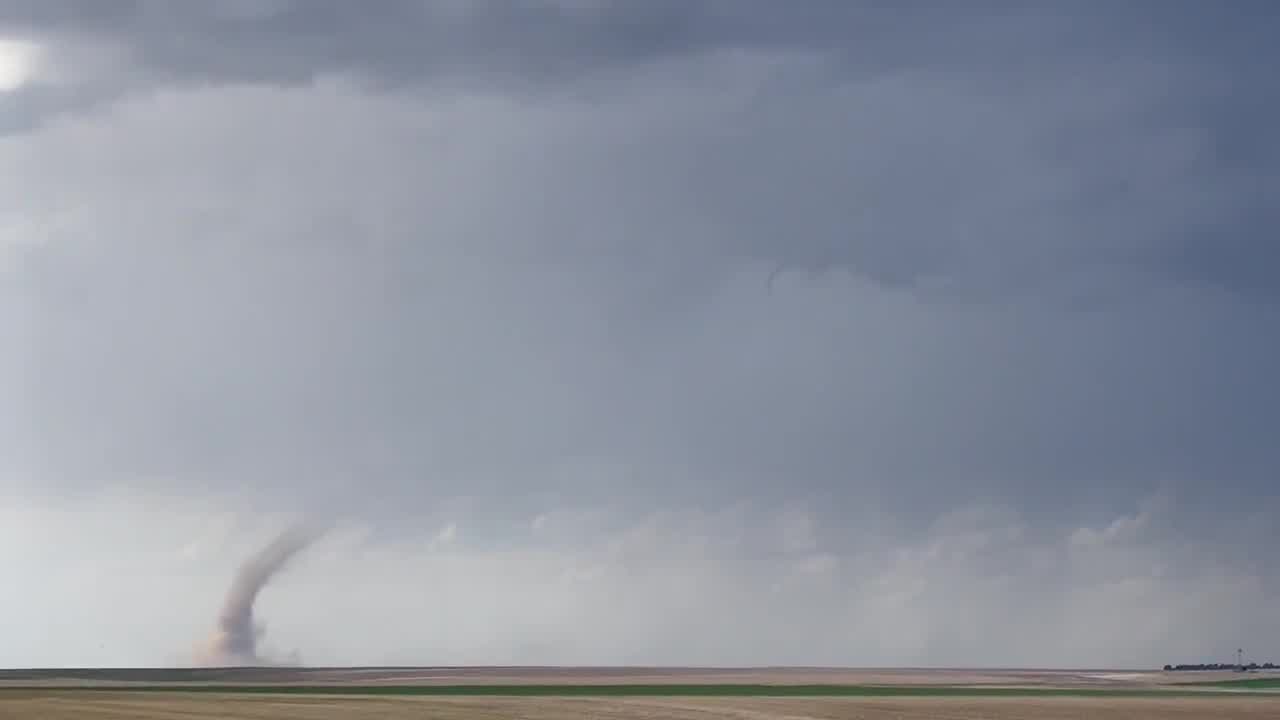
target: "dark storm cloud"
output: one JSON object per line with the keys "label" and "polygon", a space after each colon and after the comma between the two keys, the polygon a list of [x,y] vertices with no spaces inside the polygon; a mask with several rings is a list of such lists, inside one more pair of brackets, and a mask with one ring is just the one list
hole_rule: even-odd
{"label": "dark storm cloud", "polygon": [[993,81],[1015,87],[1035,80],[1027,71],[1071,58],[1106,62],[1135,57],[1190,60],[1215,71],[1248,71],[1245,82],[1264,80],[1277,13],[1266,2],[1238,2],[1213,8],[1197,2],[1074,3],[1032,2],[844,2],[840,0],[806,0],[789,4],[728,0],[625,2],[602,0],[479,0],[467,2],[382,1],[368,6],[332,0],[244,0],[203,3],[11,0],[0,6],[0,28],[43,36],[95,39],[127,48],[139,65],[173,81],[302,83],[324,73],[355,71],[391,83],[416,83],[458,74],[464,83],[500,79],[514,83],[568,80],[670,57],[726,50],[824,52],[840,57],[848,68],[879,71],[945,68],[961,72],[996,72]]}
{"label": "dark storm cloud", "polygon": [[[229,3],[51,2],[6,3],[0,10],[0,27],[72,44],[81,40],[121,49],[134,69],[99,78],[101,87],[54,92],[32,87],[16,97],[6,125],[21,130],[58,108],[90,106],[113,93],[144,86],[237,83],[300,84],[338,72],[384,87],[531,92],[542,98],[577,92],[616,94],[653,66],[716,52],[808,53],[822,59],[824,70],[808,79],[812,108],[777,120],[800,134],[826,122],[825,145],[796,143],[785,153],[771,154],[769,138],[698,138],[682,171],[689,186],[709,187],[719,210],[743,216],[765,238],[737,240],[740,251],[787,268],[846,268],[888,284],[949,286],[959,271],[971,286],[1037,285],[1077,258],[1112,267],[1168,272],[1183,280],[1269,298],[1276,293],[1276,166],[1280,159],[1280,93],[1268,75],[1277,58],[1270,41],[1280,30],[1280,13],[1267,3],[1129,3],[761,2],[383,2],[375,4],[282,1]],[[856,107],[831,102],[852,86],[891,83]],[[780,222],[798,212],[822,215],[825,226],[798,233]],[[787,97],[767,97],[738,111],[775,117]],[[876,174],[870,184],[851,182],[844,168],[860,164]],[[1053,173],[1072,173],[1068,186],[1053,187]],[[1069,234],[1064,233],[1063,212],[1073,216]],[[849,124],[843,137],[829,125]]]}
{"label": "dark storm cloud", "polygon": [[[459,105],[354,96],[332,89],[288,92],[248,89],[169,95],[121,106],[98,126],[83,122],[30,138],[17,167],[48,166],[10,190],[25,212],[47,216],[51,241],[25,253],[19,282],[31,307],[30,374],[24,388],[33,465],[50,486],[101,482],[104,475],[145,483],[189,482],[271,495],[275,502],[357,508],[410,518],[432,493],[474,495],[487,512],[526,512],[564,498],[632,506],[808,498],[834,521],[870,501],[913,511],[917,523],[958,504],[996,499],[1052,513],[1053,523],[1171,489],[1211,529],[1217,513],[1252,504],[1270,481],[1279,386],[1267,380],[1280,352],[1267,334],[1278,308],[1200,286],[1183,289],[1166,273],[1100,265],[1106,243],[1072,247],[1098,220],[1055,198],[1078,177],[1036,162],[1037,135],[1022,154],[994,150],[1016,127],[975,122],[918,149],[895,141],[918,105],[911,83],[829,97],[768,84],[753,97],[776,98],[729,137],[720,132],[739,95],[644,89],[614,105],[529,108],[510,114],[483,101]],[[957,303],[856,277],[782,274],[769,295],[766,279],[793,239],[840,228],[838,203],[815,204],[793,182],[805,168],[877,194],[873,220],[901,242],[947,228],[947,217],[912,209],[912,182],[885,174],[900,162],[947,161],[951,207],[983,230],[961,245],[907,246],[908,260],[932,246],[960,257],[949,274],[977,288],[990,277],[993,300]],[[760,214],[744,214],[738,197],[767,164],[729,164],[752,148],[783,167],[777,189],[759,194]],[[984,267],[1020,250],[1050,265],[1012,292]],[[1152,244],[1169,222],[1157,196],[1120,217]],[[997,158],[1009,172],[1000,182],[1019,199],[1012,210],[964,175]],[[857,162],[842,163],[823,152],[849,134],[872,138]],[[894,263],[905,248],[866,235],[856,251]],[[995,119],[953,89],[936,97],[960,116]],[[1092,292],[1095,273],[1106,296],[1090,308],[1063,303],[1060,294]],[[691,162],[706,141],[721,164]],[[871,120],[850,110],[864,102],[879,108]],[[1154,178],[1174,163],[1140,169]],[[710,75],[732,82],[737,66]]]}
{"label": "dark storm cloud", "polygon": [[705,24],[717,14],[715,9],[665,0],[650,3],[504,2],[381,2],[373,9],[338,1],[284,2],[174,4],[135,2],[9,4],[3,17],[8,26],[40,33],[85,33],[127,46],[141,66],[153,68],[176,81],[298,83],[328,72],[357,72],[391,84],[416,83],[461,74],[478,81],[533,82],[578,75],[671,54],[707,49],[717,44],[717,27]]}

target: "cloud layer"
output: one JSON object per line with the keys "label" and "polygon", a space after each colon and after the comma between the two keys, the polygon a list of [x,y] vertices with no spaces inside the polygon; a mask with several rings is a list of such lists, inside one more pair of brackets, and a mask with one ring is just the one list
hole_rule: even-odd
{"label": "cloud layer", "polygon": [[[375,14],[347,3],[214,3],[181,10],[148,3],[11,3],[0,9],[2,47],[33,47],[20,73],[2,53],[0,76],[0,486],[17,548],[52,530],[69,548],[89,543],[87,528],[118,539],[129,526],[159,544],[98,538],[85,560],[14,558],[32,589],[55,562],[65,587],[81,587],[106,567],[183,569],[192,585],[192,606],[160,612],[153,639],[94,644],[106,615],[48,596],[7,600],[6,613],[56,607],[76,630],[18,644],[0,664],[153,663],[212,612],[194,587],[224,576],[253,532],[182,558],[154,554],[195,542],[191,528],[229,516],[268,533],[275,513],[331,518],[361,532],[330,541],[269,594],[274,637],[312,662],[622,662],[1137,665],[1216,658],[1247,640],[1280,645],[1265,603],[1276,594],[1275,92],[1262,74],[1274,55],[1261,40],[1275,14],[1167,3],[1156,23],[1127,6],[919,3],[912,13],[874,3],[388,3]],[[324,616],[366,617],[349,635],[321,632]],[[182,522],[145,518],[165,502],[181,505]],[[139,619],[153,610],[148,593],[129,600]]]}
{"label": "cloud layer", "polygon": [[[713,512],[687,510],[628,517],[604,511],[560,510],[505,529],[520,542],[494,548],[467,524],[431,524],[414,536],[388,542],[369,526],[346,523],[300,557],[259,604],[271,624],[267,655],[301,647],[312,664],[490,663],[974,665],[1094,666],[1148,666],[1165,658],[1195,656],[1231,637],[1267,638],[1277,631],[1269,603],[1276,586],[1241,562],[1168,533],[1175,507],[1155,499],[1104,524],[1044,535],[1032,516],[997,507],[958,507],[913,536],[884,531],[885,515],[857,517],[859,528],[821,525],[806,507],[773,508],[743,504]],[[14,595],[9,608],[32,620],[12,632],[2,657],[5,665],[148,664],[186,661],[173,639],[204,633],[228,571],[271,536],[275,520],[230,514],[205,498],[180,500],[115,493],[79,509],[47,508],[6,514],[5,547],[40,539],[50,540],[34,552],[5,551],[7,567],[45,566],[43,596]],[[162,606],[138,602],[139,592],[164,596]],[[106,545],[88,535],[132,537]],[[859,540],[853,547],[838,544],[852,532]],[[83,642],[50,645],[71,635]],[[82,600],[89,586],[97,603]],[[96,513],[115,509],[110,521]]]}

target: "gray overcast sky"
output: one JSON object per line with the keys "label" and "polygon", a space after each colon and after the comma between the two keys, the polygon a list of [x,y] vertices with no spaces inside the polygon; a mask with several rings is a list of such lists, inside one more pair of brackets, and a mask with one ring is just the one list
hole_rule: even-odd
{"label": "gray overcast sky", "polygon": [[1279,7],[1269,2],[920,2],[649,0],[76,2],[0,0],[0,343],[0,535],[2,666],[177,663],[209,628],[236,563],[295,517],[336,524],[260,598],[268,646],[316,664],[482,663],[1144,666],[1229,658],[1236,647],[1280,661],[1280,441],[1280,246],[1280,162]]}

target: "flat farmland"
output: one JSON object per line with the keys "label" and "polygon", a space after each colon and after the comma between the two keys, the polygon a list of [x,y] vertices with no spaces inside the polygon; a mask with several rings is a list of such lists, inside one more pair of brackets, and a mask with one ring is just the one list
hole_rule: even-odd
{"label": "flat farmland", "polygon": [[1195,674],[1105,670],[940,670],[789,668],[733,669],[673,668],[301,668],[0,670],[0,719],[199,720],[414,718],[465,720],[592,718],[603,720],[694,720],[720,718],[805,720],[916,719],[963,720],[1125,718],[1280,718],[1280,697],[1274,676],[1241,677],[1230,673]]}
{"label": "flat farmland", "polygon": [[1233,683],[1244,680],[1251,685],[1264,685],[1280,681],[1280,673],[1242,675],[1231,672],[1165,672],[1145,670],[1067,669],[947,669],[786,667],[770,668],[592,667],[394,667],[300,668],[278,667],[244,668],[126,668],[0,669],[0,687],[65,686],[237,686],[260,685],[282,686],[407,687],[528,686],[653,686],[676,685],[723,686],[763,685],[780,686],[908,686],[1124,689],[1128,690],[1171,688],[1191,683]]}
{"label": "flat farmland", "polygon": [[364,697],[214,693],[104,692],[43,689],[31,691],[6,691],[0,698],[0,718],[55,720],[214,720],[336,720],[434,718],[442,720],[475,720],[589,718],[604,720],[712,720],[719,719],[768,720],[774,718],[789,720],[1000,720],[1022,718],[1039,720],[1130,719],[1272,719],[1280,716],[1280,697],[947,697],[943,696],[819,698],[715,697],[678,698],[618,697]]}

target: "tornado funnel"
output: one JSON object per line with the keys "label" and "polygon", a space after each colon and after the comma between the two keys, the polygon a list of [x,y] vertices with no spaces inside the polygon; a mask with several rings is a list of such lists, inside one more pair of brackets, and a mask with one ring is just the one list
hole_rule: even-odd
{"label": "tornado funnel", "polygon": [[263,629],[255,622],[254,605],[260,592],[293,556],[313,542],[319,534],[314,529],[295,527],[284,532],[244,563],[237,572],[223,604],[213,636],[199,655],[200,664],[223,666],[253,666],[275,664],[261,657],[258,647],[258,639]]}

